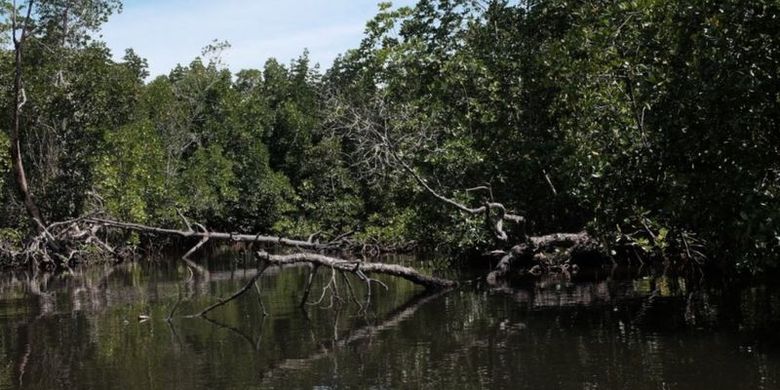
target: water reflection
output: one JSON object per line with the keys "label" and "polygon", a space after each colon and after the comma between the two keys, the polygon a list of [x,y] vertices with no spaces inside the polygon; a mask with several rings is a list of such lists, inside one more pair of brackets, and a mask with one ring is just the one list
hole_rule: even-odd
{"label": "water reflection", "polygon": [[[180,262],[135,263],[114,267],[90,267],[62,275],[15,273],[0,276],[0,388],[46,389],[67,388],[309,388],[313,387],[456,388],[777,388],[780,369],[775,332],[780,316],[780,290],[765,285],[726,291],[678,277],[646,274],[637,270],[609,270],[575,276],[553,275],[542,280],[528,280],[490,289],[472,274],[449,274],[466,282],[461,289],[427,296],[407,282],[385,279],[390,291],[375,291],[370,309],[363,311],[355,304],[298,308],[308,274],[307,268],[271,269],[260,280],[261,298],[268,315],[251,293],[210,313],[208,319],[183,318],[234,292],[256,273],[250,260],[205,262],[205,272],[194,271]],[[323,273],[314,286],[322,288],[330,275]],[[176,317],[167,321],[175,306]]]}

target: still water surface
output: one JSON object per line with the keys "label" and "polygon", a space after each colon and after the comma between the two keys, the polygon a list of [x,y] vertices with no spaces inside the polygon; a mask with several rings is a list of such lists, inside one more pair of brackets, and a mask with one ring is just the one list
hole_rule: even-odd
{"label": "still water surface", "polygon": [[[299,304],[308,274],[308,268],[272,269],[260,279],[261,300],[268,314],[264,316],[255,291],[210,313],[208,319],[182,318],[241,288],[254,272],[233,261],[205,261],[208,274],[193,273],[179,262],[144,262],[113,267],[91,267],[66,275],[5,274],[0,281],[0,389],[189,389],[302,388],[473,388],[554,389],[733,389],[780,388],[780,350],[777,337],[780,314],[780,289],[759,285],[725,292],[713,287],[695,287],[681,278],[648,275],[636,270],[599,273],[571,278],[559,276],[498,289],[487,288],[471,273],[449,271],[445,276],[465,281],[463,288],[428,297],[407,282],[384,279],[390,290],[374,287],[370,306],[364,311],[355,303],[330,305],[330,295],[301,311]],[[330,272],[321,272],[309,300],[319,300],[322,286],[330,280]],[[336,282],[348,302],[345,280],[339,277]],[[351,283],[362,301],[364,292],[353,279]],[[429,264],[415,261],[411,265],[430,270]],[[175,305],[177,310],[172,321],[165,321]]]}

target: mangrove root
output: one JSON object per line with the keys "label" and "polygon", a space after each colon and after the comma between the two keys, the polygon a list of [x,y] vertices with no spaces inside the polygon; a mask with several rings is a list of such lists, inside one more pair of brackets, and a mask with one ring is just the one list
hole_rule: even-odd
{"label": "mangrove root", "polygon": [[[598,246],[595,240],[586,232],[579,233],[559,233],[535,237],[529,237],[527,241],[513,247],[508,253],[504,255],[494,269],[487,277],[488,283],[494,285],[509,275],[513,270],[524,269],[530,270],[535,275],[545,269],[555,265],[555,258],[568,260],[579,251],[585,251]],[[560,251],[552,258],[543,254],[556,251]]]}

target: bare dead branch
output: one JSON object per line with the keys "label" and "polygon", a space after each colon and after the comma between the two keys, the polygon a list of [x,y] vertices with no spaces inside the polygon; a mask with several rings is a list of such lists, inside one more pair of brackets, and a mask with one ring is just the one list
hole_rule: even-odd
{"label": "bare dead branch", "polygon": [[220,241],[237,242],[247,242],[264,243],[274,245],[280,245],[304,249],[316,250],[337,249],[337,247],[327,244],[290,239],[282,237],[262,235],[237,234],[220,232],[211,232],[201,225],[195,224],[201,228],[201,231],[191,231],[154,227],[141,224],[122,222],[107,219],[97,218],[88,218],[88,222],[111,228],[115,228],[140,232],[145,233],[151,233],[176,236],[187,238],[196,238]]}
{"label": "bare dead branch", "polygon": [[262,312],[263,316],[268,316],[268,313],[262,300],[262,296],[261,291],[259,284],[259,280],[255,280],[254,285],[257,297],[257,300]]}
{"label": "bare dead branch", "polygon": [[311,269],[309,273],[307,283],[305,288],[304,293],[299,306],[304,307],[308,299],[314,279],[319,268],[319,264],[315,264]]}
{"label": "bare dead branch", "polygon": [[[437,148],[437,138],[446,131],[434,132],[428,123],[423,123],[415,116],[412,108],[404,106],[390,106],[381,95],[359,105],[351,104],[335,92],[329,100],[333,108],[333,131],[339,136],[348,139],[355,144],[355,150],[350,157],[354,166],[359,167],[358,172],[364,173],[369,182],[383,176],[390,170],[400,170],[410,174],[421,187],[436,199],[455,208],[464,213],[474,215],[484,214],[490,228],[498,240],[508,241],[509,237],[504,229],[503,220],[520,224],[525,222],[524,217],[508,212],[504,205],[494,201],[492,190],[489,186],[474,187],[465,191],[487,190],[490,195],[490,201],[479,207],[470,207],[440,193],[410,165],[405,156],[431,152]],[[413,130],[406,129],[413,125]]]}
{"label": "bare dead branch", "polygon": [[457,286],[457,282],[430,276],[424,275],[412,268],[395,264],[376,263],[345,260],[312,253],[299,253],[287,255],[272,255],[264,251],[260,251],[255,254],[261,260],[266,261],[273,265],[288,265],[300,263],[308,263],[332,268],[339,271],[352,273],[357,275],[364,274],[382,274],[402,278],[431,290],[454,287]]}

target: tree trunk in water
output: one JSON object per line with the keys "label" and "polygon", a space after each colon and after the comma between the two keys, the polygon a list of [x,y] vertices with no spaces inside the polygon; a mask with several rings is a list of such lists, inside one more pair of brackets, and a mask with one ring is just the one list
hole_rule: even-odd
{"label": "tree trunk in water", "polygon": [[438,290],[457,287],[457,282],[426,275],[422,274],[413,268],[395,264],[355,261],[350,261],[312,253],[298,253],[287,255],[273,255],[263,251],[256,252],[256,255],[259,259],[264,260],[273,265],[281,266],[302,263],[308,263],[334,269],[339,271],[355,273],[362,272],[369,274],[382,274],[402,278],[421,286],[429,290]]}
{"label": "tree trunk in water", "polygon": [[[539,263],[534,257],[535,254],[542,252],[553,252],[556,248],[563,249],[561,257],[570,259],[575,250],[590,246],[597,246],[597,242],[585,231],[577,233],[558,233],[535,237],[531,237],[524,243],[515,246],[505,255],[501,259],[494,269],[487,277],[488,284],[492,285],[496,285],[502,280],[506,278],[517,266],[526,267],[531,267]],[[538,264],[543,266],[548,264]]]}

